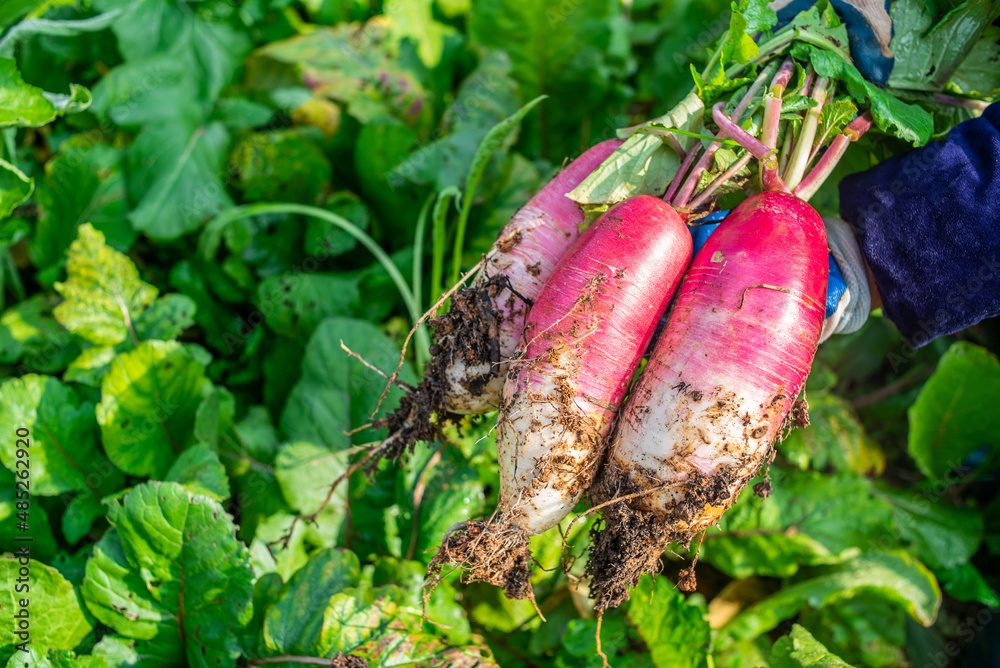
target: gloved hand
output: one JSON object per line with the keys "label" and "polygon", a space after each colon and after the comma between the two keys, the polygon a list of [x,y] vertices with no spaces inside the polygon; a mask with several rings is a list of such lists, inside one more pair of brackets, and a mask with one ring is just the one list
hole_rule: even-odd
{"label": "gloved hand", "polygon": [[[859,330],[867,319],[870,310],[871,298],[861,253],[850,226],[837,218],[824,218],[827,230],[828,246],[831,250],[829,261],[829,277],[826,304],[826,315],[820,339],[821,343],[835,333],[848,333]],[[697,254],[708,238],[717,227],[729,212],[716,211],[702,219],[703,224],[689,228],[693,243],[693,255]]]}
{"label": "gloved hand", "polygon": [[[889,13],[890,0],[831,0],[832,5],[846,26],[850,41],[850,52],[855,65],[865,78],[881,87],[886,85],[894,64],[894,58],[889,46],[893,33],[893,25]],[[789,22],[797,14],[815,4],[816,0],[774,0],[768,5],[778,13],[779,25]]]}

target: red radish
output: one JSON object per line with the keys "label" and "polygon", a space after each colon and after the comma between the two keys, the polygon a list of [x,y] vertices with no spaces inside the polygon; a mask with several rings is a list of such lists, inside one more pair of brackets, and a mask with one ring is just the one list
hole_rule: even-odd
{"label": "red radish", "polygon": [[470,522],[450,532],[432,566],[432,570],[450,561],[467,566],[470,578],[503,586],[510,598],[530,596],[528,537],[554,527],[574,508],[597,471],[607,437],[642,356],[691,259],[691,237],[676,211],[657,197],[638,196],[612,206],[584,234],[552,273],[529,313],[521,346],[511,362],[500,404],[497,441],[501,484],[498,510],[488,522]]}
{"label": "red radish", "polygon": [[655,572],[663,550],[673,541],[687,546],[695,535],[717,521],[763,464],[809,373],[823,321],[828,272],[827,242],[822,219],[809,205],[791,194],[763,191],[737,206],[701,248],[682,284],[663,333],[618,422],[605,465],[589,494],[602,508],[605,526],[593,544],[588,571],[599,611],[619,605],[644,572]]}
{"label": "red radish", "polygon": [[616,139],[602,142],[590,148],[557,175],[522,207],[503,229],[489,252],[473,286],[461,290],[453,297],[451,311],[432,321],[437,342],[432,348],[433,359],[426,369],[421,385],[402,400],[400,406],[388,419],[392,438],[389,456],[399,455],[407,445],[419,440],[432,440],[437,433],[429,415],[441,411],[462,414],[481,414],[497,409],[509,358],[514,354],[531,304],[558,262],[579,237],[584,216],[578,205],[566,196],[623,143]]}

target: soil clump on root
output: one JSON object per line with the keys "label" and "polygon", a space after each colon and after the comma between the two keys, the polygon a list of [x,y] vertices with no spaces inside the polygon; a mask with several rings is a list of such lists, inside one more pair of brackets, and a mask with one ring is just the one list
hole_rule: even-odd
{"label": "soil clump on root", "polygon": [[[404,396],[396,410],[389,414],[379,426],[388,426],[390,433],[398,435],[387,448],[383,456],[396,461],[405,452],[411,451],[416,442],[438,440],[440,435],[438,422],[456,415],[449,411],[448,400],[452,384],[448,377],[448,369],[457,362],[471,369],[485,365],[490,370],[485,374],[470,374],[460,382],[466,392],[475,397],[499,372],[501,359],[499,339],[500,318],[493,305],[493,300],[509,283],[505,276],[494,276],[480,285],[460,289],[453,297],[451,310],[430,320],[429,324],[434,330],[436,342],[430,347],[431,359],[418,386]],[[439,421],[431,418],[436,415]]]}
{"label": "soil clump on root", "polygon": [[463,583],[484,582],[503,589],[508,598],[514,600],[528,598],[534,601],[534,596],[530,581],[533,558],[530,551],[530,540],[527,533],[506,523],[483,521],[470,521],[451,530],[447,533],[438,551],[429,563],[425,585],[425,600],[441,578],[441,572],[446,564],[454,563],[462,570],[461,579]]}

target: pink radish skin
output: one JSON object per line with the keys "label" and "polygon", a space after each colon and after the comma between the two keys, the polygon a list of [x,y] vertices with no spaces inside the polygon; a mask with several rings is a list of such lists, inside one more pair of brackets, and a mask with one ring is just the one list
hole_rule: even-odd
{"label": "pink radish skin", "polygon": [[556,268],[528,316],[523,338],[529,342],[512,363],[503,391],[498,428],[501,505],[509,520],[533,535],[557,525],[575,506],[595,475],[606,438],[657,324],[679,284],[691,256],[691,238],[679,215],[668,205],[655,197],[639,196],[612,206],[586,233]]}
{"label": "pink radish skin", "polygon": [[619,605],[642,573],[655,571],[662,551],[671,541],[687,545],[694,536],[718,520],[765,461],[808,375],[822,326],[828,274],[826,234],[821,218],[808,204],[790,194],[766,192],[753,196],[735,208],[698,253],[680,289],[663,334],[621,415],[605,466],[590,493],[597,504],[628,496],[603,508],[606,527],[593,545],[589,570],[600,610]]}
{"label": "pink radish skin", "polygon": [[[493,361],[473,361],[459,355],[447,365],[446,408],[451,412],[462,414],[480,414],[497,409],[506,370],[507,360],[514,354],[530,307],[526,301],[534,301],[556,265],[580,235],[579,227],[585,220],[579,205],[565,196],[588,176],[622,144],[621,140],[608,140],[591,147],[557,175],[524,205],[507,224],[486,256],[484,267],[476,277],[476,289],[490,293],[496,315],[499,319],[499,366]],[[510,283],[506,290],[495,281],[502,274]]]}
{"label": "pink radish skin", "polygon": [[691,238],[678,213],[660,199],[643,195],[614,205],[589,228],[552,273],[527,317],[522,346],[512,360],[502,395],[497,436],[500,477],[499,508],[489,522],[471,522],[449,533],[431,567],[453,561],[466,566],[468,579],[481,580],[502,586],[511,598],[530,596],[528,536],[554,527],[574,508],[598,469],[606,439],[645,350],[691,259]]}

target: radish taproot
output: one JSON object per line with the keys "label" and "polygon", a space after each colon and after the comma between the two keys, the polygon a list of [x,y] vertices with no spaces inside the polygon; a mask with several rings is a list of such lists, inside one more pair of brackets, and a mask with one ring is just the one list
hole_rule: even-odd
{"label": "radish taproot", "polygon": [[519,349],[511,361],[503,389],[496,433],[501,484],[498,509],[487,522],[467,522],[450,530],[429,572],[436,577],[444,563],[457,563],[466,568],[466,579],[484,581],[503,587],[510,598],[530,596],[530,564],[529,537],[556,526],[573,509],[597,472],[607,436],[660,317],[676,290],[691,258],[691,237],[677,212],[657,197],[638,196],[610,207],[585,233],[553,271],[529,313]]}
{"label": "radish taproot", "polygon": [[687,546],[695,535],[716,522],[766,460],[809,372],[824,319],[828,269],[826,234],[820,215],[793,194],[764,191],[745,200],[727,216],[696,256],[679,290],[664,331],[624,408],[608,448],[608,458],[588,494],[596,505],[602,505],[604,526],[596,535],[587,569],[598,612],[619,605],[643,573],[657,571],[659,557],[670,542]]}
{"label": "radish taproot", "polygon": [[584,216],[578,205],[566,196],[622,144],[621,140],[607,140],[588,149],[552,179],[519,210],[503,229],[485,258],[472,286],[464,288],[453,296],[450,311],[432,320],[436,341],[431,350],[433,357],[419,386],[404,397],[399,406],[387,419],[393,444],[387,455],[397,456],[418,440],[433,440],[438,434],[430,416],[435,413],[480,414],[496,410],[509,359],[514,353],[531,304],[558,262],[579,237]]}

